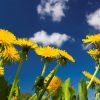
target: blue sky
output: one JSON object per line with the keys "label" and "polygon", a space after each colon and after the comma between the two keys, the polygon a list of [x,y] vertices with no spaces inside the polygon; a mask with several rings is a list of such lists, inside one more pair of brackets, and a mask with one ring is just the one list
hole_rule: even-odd
{"label": "blue sky", "polygon": [[[86,47],[82,42],[82,38],[86,38],[84,37],[88,34],[92,34],[97,33],[100,31],[100,0],[48,0],[0,0],[0,28],[6,29],[12,32],[18,37],[25,37],[33,39],[33,41],[37,41],[43,45],[52,45],[56,47],[58,47],[65,50],[75,58],[76,62],[74,63],[68,62],[68,64],[64,67],[60,67],[57,73],[58,76],[64,81],[66,78],[71,77],[71,83],[76,89],[79,85],[77,84],[80,79],[84,77],[85,78],[82,74],[82,70],[90,71],[88,72],[93,73],[95,69],[95,63],[93,59],[86,53],[87,48]],[[36,76],[40,74],[42,69],[43,64],[40,59],[41,57],[37,56],[32,50],[29,53],[29,60],[23,64],[23,66],[20,75],[20,81],[21,91],[27,91],[32,92],[31,88],[36,77]],[[7,80],[12,81],[14,77],[17,67],[18,64],[11,64],[11,66],[7,66],[5,70],[5,76]],[[48,65],[46,76],[49,72],[49,71],[53,69],[55,65],[55,63]],[[100,78],[99,75],[98,73],[98,78]]]}

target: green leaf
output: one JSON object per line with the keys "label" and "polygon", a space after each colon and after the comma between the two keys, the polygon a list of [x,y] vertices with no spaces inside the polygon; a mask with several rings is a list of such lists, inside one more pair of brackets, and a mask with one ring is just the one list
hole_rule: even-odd
{"label": "green leaf", "polygon": [[44,96],[43,95],[42,100],[50,100],[50,97],[48,96]]}
{"label": "green leaf", "polygon": [[8,85],[8,83],[3,76],[1,77],[0,78],[0,100],[7,100],[7,96],[8,97],[10,91],[11,85]]}
{"label": "green leaf", "polygon": [[86,82],[83,78],[80,82],[78,92],[78,100],[88,100],[87,93],[87,89]]}
{"label": "green leaf", "polygon": [[73,97],[75,97],[74,93],[75,95],[75,90],[70,84],[70,78],[68,78],[62,85],[63,96],[65,99],[63,100],[73,100]]}

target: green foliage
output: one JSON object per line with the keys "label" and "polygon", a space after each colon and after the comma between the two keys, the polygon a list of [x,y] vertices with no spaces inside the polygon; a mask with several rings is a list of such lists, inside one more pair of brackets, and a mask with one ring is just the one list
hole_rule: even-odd
{"label": "green foliage", "polygon": [[97,85],[96,88],[95,98],[96,100],[100,100],[100,85]]}
{"label": "green foliage", "polygon": [[87,93],[86,81],[83,79],[80,81],[78,92],[78,100],[88,100]]}
{"label": "green foliage", "polygon": [[8,85],[7,82],[4,77],[0,77],[0,100],[9,100],[7,99],[10,91],[11,85]]}
{"label": "green foliage", "polygon": [[11,97],[13,97],[14,96],[19,98],[20,92],[20,90],[18,84],[19,80],[18,77],[15,81],[15,84],[13,90],[11,92]]}
{"label": "green foliage", "polygon": [[64,100],[73,100],[75,97],[75,90],[70,84],[70,78],[69,78],[62,84],[62,88]]}

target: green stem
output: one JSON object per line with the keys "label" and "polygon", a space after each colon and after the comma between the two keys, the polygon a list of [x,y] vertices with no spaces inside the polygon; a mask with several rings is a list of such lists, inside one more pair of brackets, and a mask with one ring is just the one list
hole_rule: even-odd
{"label": "green stem", "polygon": [[8,100],[11,100],[12,94],[14,90],[15,86],[18,81],[18,75],[21,69],[23,61],[21,59],[20,62],[15,76],[14,81],[11,88],[10,93],[8,97]]}
{"label": "green stem", "polygon": [[41,76],[44,76],[47,66],[47,63],[45,63],[43,68]]}
{"label": "green stem", "polygon": [[100,67],[100,66],[99,64],[95,71],[87,87],[87,89],[88,91],[92,83],[94,78],[98,72]]}
{"label": "green stem", "polygon": [[0,59],[0,67],[2,67],[3,63],[2,59],[1,61]]}
{"label": "green stem", "polygon": [[53,69],[52,74],[46,85],[46,86],[41,92],[37,100],[41,100],[41,99],[47,88],[50,82],[54,76],[54,75],[56,72],[59,66],[59,64],[57,64],[57,66]]}

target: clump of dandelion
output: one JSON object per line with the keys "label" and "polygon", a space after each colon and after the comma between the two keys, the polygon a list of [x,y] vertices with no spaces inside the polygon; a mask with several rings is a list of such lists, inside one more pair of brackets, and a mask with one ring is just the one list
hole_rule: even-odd
{"label": "clump of dandelion", "polygon": [[86,52],[91,56],[91,57],[95,59],[97,64],[99,64],[100,62],[99,63],[100,55],[100,33],[92,35],[88,35],[87,34],[86,39],[82,39],[83,42],[86,43],[95,44],[96,48],[94,50],[94,48],[89,50],[89,51]]}
{"label": "clump of dandelion", "polygon": [[[87,78],[91,80],[91,79],[93,76],[93,75],[86,71],[83,71],[83,75],[87,77]],[[94,77],[93,80],[94,83],[99,84],[100,84],[100,80],[96,77]]]}
{"label": "clump of dandelion", "polygon": [[[40,95],[38,99],[40,100],[45,92],[46,91],[45,87],[46,89],[47,87],[48,92],[52,92],[52,93],[56,91],[61,85],[61,81],[58,77],[54,76],[57,71],[57,70],[60,65],[64,65],[65,64],[67,60],[69,60],[73,62],[75,62],[74,58],[69,54],[63,50],[58,49],[53,47],[48,46],[40,47],[42,46],[35,48],[35,50],[36,54],[42,57],[42,61],[44,61],[44,63],[45,63],[42,71],[41,76],[38,77],[37,78],[35,83],[37,83],[34,85],[36,93],[38,90],[38,93],[41,89],[41,91]],[[47,64],[53,60],[54,59],[56,58],[57,61],[57,65],[56,66],[50,73],[46,78],[44,81],[44,85],[45,88],[44,89],[43,86],[40,86],[43,84],[42,80],[40,84],[40,78],[42,77],[43,80],[44,78],[44,76],[46,69]],[[46,81],[48,82],[45,83],[45,81]]]}
{"label": "clump of dandelion", "polygon": [[93,81],[94,82],[95,80],[95,83],[100,84],[100,80],[95,77],[98,72],[100,68],[100,33],[92,35],[88,35],[87,34],[86,39],[82,39],[83,42],[86,43],[94,44],[96,47],[95,49],[91,49],[88,51],[86,52],[93,58],[94,58],[98,67],[96,69],[93,75],[92,75],[87,72],[83,72],[83,74],[89,78],[90,78],[90,81],[87,87],[87,91],[89,89]]}
{"label": "clump of dandelion", "polygon": [[[7,60],[12,61],[16,61],[19,59],[19,55],[18,57],[16,52],[18,51],[13,47],[15,46],[12,46],[14,42],[15,40],[16,42],[16,36],[11,32],[7,30],[1,29],[0,30],[0,58],[1,60],[4,59],[2,60],[9,61]],[[16,54],[17,55],[14,54],[15,52]]]}

